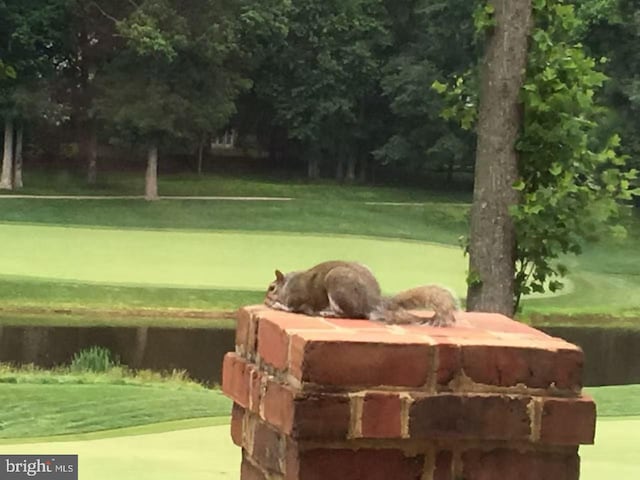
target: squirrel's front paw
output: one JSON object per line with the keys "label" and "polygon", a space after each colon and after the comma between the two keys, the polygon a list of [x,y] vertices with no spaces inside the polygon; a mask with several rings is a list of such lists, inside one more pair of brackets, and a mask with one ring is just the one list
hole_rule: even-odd
{"label": "squirrel's front paw", "polygon": [[453,315],[446,317],[437,315],[425,320],[421,323],[423,325],[437,327],[454,327],[456,323],[456,319]]}

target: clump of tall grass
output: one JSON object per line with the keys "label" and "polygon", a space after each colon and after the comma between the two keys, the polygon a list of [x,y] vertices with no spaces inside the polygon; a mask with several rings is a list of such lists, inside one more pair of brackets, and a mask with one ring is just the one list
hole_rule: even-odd
{"label": "clump of tall grass", "polygon": [[27,384],[111,384],[149,386],[159,386],[178,389],[186,388],[193,389],[202,389],[207,388],[189,378],[186,370],[176,370],[161,372],[149,370],[135,370],[121,364],[118,358],[113,356],[109,350],[101,347],[91,347],[75,354],[70,364],[47,369],[30,364],[18,366],[0,362],[0,383]]}
{"label": "clump of tall grass", "polygon": [[78,372],[90,372],[99,373],[106,372],[120,365],[119,357],[114,357],[108,348],[94,346],[87,349],[84,349],[74,355],[70,367],[71,371]]}

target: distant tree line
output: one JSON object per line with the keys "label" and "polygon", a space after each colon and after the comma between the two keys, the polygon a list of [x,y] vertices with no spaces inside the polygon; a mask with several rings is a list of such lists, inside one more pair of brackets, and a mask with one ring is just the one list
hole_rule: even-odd
{"label": "distant tree line", "polygon": [[[51,132],[75,145],[90,184],[98,179],[101,166],[98,146],[109,144],[144,152],[147,159],[147,199],[157,198],[157,157],[175,152],[188,152],[201,159],[206,145],[223,131],[233,128],[245,143],[252,139],[253,146],[290,165],[303,165],[309,178],[330,176],[346,182],[365,181],[373,165],[390,165],[413,174],[439,170],[451,179],[456,171],[474,169],[475,129],[461,129],[459,122],[442,116],[446,100],[431,85],[464,74],[477,65],[483,49],[474,24],[480,2],[461,0],[230,0],[0,0],[0,114],[4,125],[1,188],[21,188],[23,158],[51,148]],[[603,59],[599,67],[609,78],[597,99],[603,111],[597,135],[604,139],[619,131],[630,165],[640,166],[640,6],[635,0],[582,0],[579,4],[581,38],[590,55]]]}

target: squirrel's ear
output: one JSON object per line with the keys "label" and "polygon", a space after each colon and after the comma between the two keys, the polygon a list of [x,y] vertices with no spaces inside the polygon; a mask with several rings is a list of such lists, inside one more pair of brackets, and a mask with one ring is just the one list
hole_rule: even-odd
{"label": "squirrel's ear", "polygon": [[280,282],[284,281],[284,275],[280,270],[276,269],[275,272],[276,279],[279,283]]}

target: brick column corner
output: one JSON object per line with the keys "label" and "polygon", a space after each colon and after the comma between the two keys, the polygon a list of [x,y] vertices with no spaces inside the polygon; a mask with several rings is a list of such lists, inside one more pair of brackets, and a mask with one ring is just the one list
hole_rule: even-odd
{"label": "brick column corner", "polygon": [[596,409],[592,399],[581,394],[583,354],[578,347],[500,315],[459,312],[456,328],[437,328],[425,326],[391,326],[363,320],[326,319],[273,311],[261,305],[239,310],[235,351],[224,356],[223,390],[234,402],[231,427],[232,439],[243,451],[241,480],[530,480],[575,480],[579,478],[578,445],[594,443]]}

